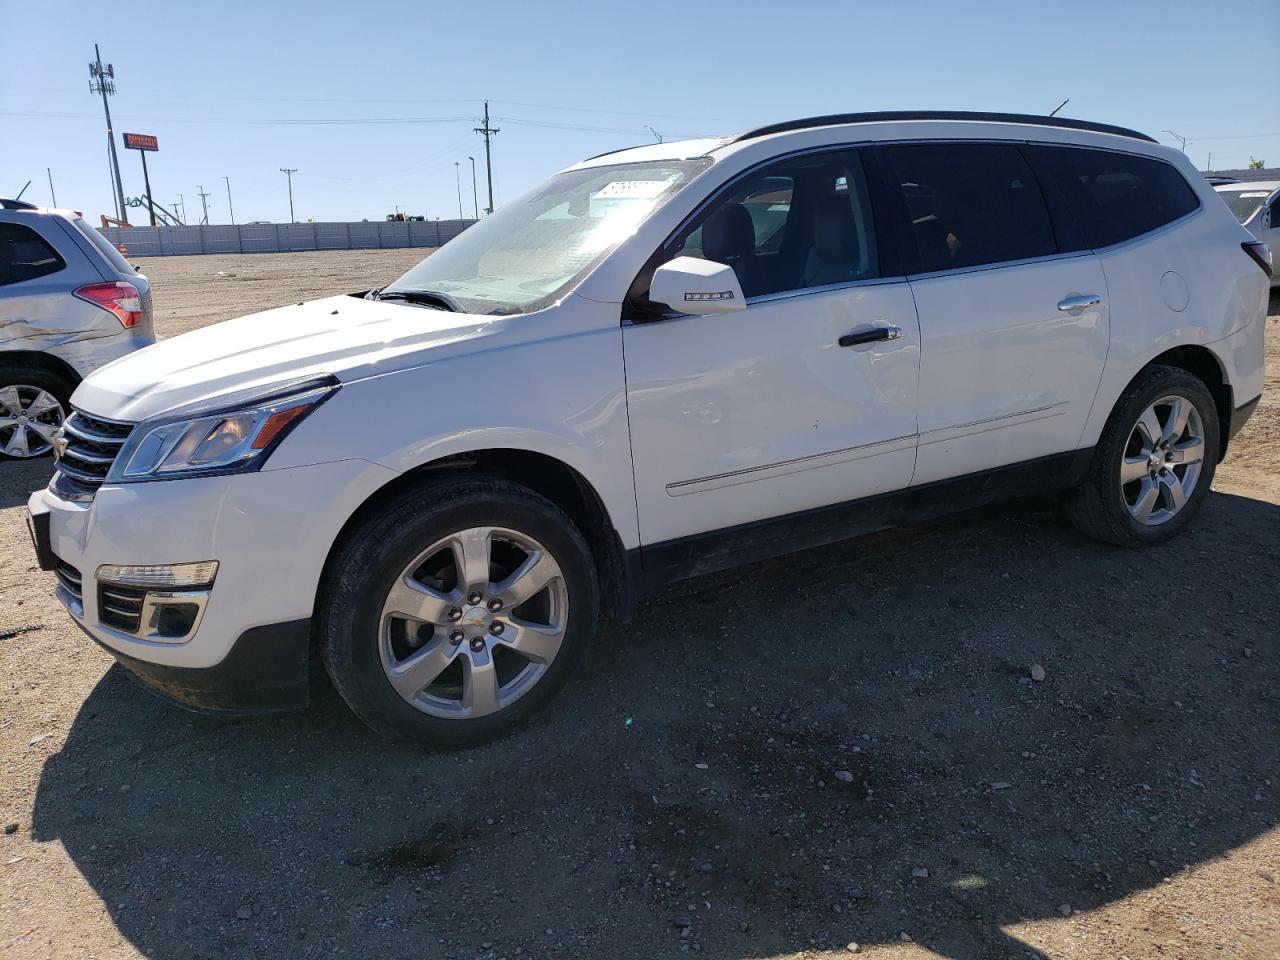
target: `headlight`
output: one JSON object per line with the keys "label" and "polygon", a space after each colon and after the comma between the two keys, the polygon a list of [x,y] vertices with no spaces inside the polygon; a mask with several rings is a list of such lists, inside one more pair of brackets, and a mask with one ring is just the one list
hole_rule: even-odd
{"label": "headlight", "polygon": [[112,466],[106,482],[112,483],[243,472],[257,470],[288,432],[338,389],[336,378],[325,377],[220,397],[140,423],[131,433]]}

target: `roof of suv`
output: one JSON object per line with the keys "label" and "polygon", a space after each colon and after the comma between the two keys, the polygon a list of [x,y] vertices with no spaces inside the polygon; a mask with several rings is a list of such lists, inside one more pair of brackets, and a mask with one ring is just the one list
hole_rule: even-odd
{"label": "roof of suv", "polygon": [[665,142],[621,149],[594,156],[570,167],[574,169],[617,163],[656,162],[693,158],[707,155],[716,150],[768,136],[825,127],[927,121],[949,121],[1035,127],[1103,134],[1139,141],[1144,144],[1158,144],[1153,138],[1128,128],[1068,118],[1020,114],[961,111],[882,111],[826,115],[780,122],[755,128],[728,137],[711,137]]}

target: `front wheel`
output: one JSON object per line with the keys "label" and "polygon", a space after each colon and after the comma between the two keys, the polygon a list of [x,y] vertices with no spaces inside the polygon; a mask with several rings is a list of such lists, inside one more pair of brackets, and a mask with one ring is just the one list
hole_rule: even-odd
{"label": "front wheel", "polygon": [[331,566],[318,614],[324,663],[340,694],[363,721],[382,734],[435,746],[460,746],[495,738],[527,720],[557,693],[583,658],[597,627],[598,590],[595,568],[582,534],[556,505],[518,484],[480,476],[425,482],[401,494],[366,519],[340,545]]}
{"label": "front wheel", "polygon": [[1153,365],[1136,378],[1117,403],[1099,441],[1086,481],[1073,492],[1069,505],[1072,520],[1080,531],[1104,541],[1127,546],[1161,542],[1173,536],[1190,521],[1212,484],[1220,447],[1219,418],[1214,400],[1202,380],[1178,368]]}

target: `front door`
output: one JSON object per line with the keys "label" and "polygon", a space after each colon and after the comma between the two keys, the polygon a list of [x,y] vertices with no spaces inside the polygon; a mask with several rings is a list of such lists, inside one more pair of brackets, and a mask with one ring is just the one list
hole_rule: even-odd
{"label": "front door", "polygon": [[721,315],[679,316],[623,326],[627,391],[641,541],[647,547],[903,488],[910,483],[915,455],[916,403],[920,338],[910,289],[903,278],[883,278],[860,153],[849,149],[780,161],[734,184],[668,248],[670,256],[700,256],[734,266],[748,302],[745,311]]}

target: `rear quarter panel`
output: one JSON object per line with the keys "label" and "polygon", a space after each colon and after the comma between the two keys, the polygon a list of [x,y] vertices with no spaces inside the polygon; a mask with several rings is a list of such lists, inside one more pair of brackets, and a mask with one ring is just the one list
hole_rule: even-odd
{"label": "rear quarter panel", "polygon": [[1137,373],[1156,356],[1172,348],[1187,345],[1203,345],[1216,356],[1238,405],[1261,393],[1263,358],[1262,328],[1265,321],[1268,283],[1265,274],[1241,251],[1241,242],[1251,239],[1189,162],[1177,162],[1201,200],[1201,208],[1158,231],[1097,252],[1105,274],[1111,319],[1111,344],[1095,401],[1081,438],[1080,446],[1095,445],[1121,393]]}

